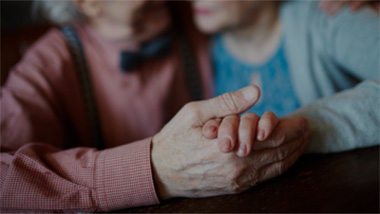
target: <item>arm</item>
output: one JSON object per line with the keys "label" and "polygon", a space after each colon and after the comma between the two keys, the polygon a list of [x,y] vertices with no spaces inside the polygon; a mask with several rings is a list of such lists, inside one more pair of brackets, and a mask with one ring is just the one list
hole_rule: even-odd
{"label": "arm", "polygon": [[379,25],[378,15],[368,9],[354,14],[346,9],[334,17],[326,17],[326,24],[324,27],[325,43],[328,48],[326,54],[334,61],[341,72],[345,72],[355,77],[363,82],[355,87],[332,96],[318,100],[288,116],[291,117],[304,117],[308,119],[313,131],[307,152],[336,152],[379,144],[379,125],[380,121],[379,110],[379,93],[380,89],[379,78]]}
{"label": "arm", "polygon": [[43,68],[33,63],[26,59],[16,66],[10,73],[9,79],[6,84],[1,90],[1,133],[2,151],[12,150],[16,150],[24,145],[25,143],[33,141],[54,142],[54,145],[61,147],[70,140],[69,138],[70,134],[65,127],[65,123],[62,105],[59,102],[56,91],[50,78],[42,74]]}
{"label": "arm", "polygon": [[314,153],[337,152],[376,145],[380,143],[379,139],[380,117],[379,111],[380,107],[379,101],[380,81],[367,81],[352,89],[340,93],[334,96],[326,98],[316,101],[311,104],[296,111],[288,116],[289,118],[302,117],[307,118],[311,127],[312,133],[310,137],[310,143],[306,151]]}
{"label": "arm", "polygon": [[324,29],[324,41],[326,48],[326,52],[336,63],[336,65],[341,67],[343,71],[361,80],[379,79],[379,64],[380,52],[379,48],[380,42],[380,37],[379,33],[380,29],[380,20],[378,15],[374,12],[367,8],[368,9],[363,9],[356,13],[354,13],[347,9],[342,10],[340,13],[333,17],[326,17]]}
{"label": "arm", "polygon": [[[75,84],[75,72],[66,72],[73,70],[72,63],[63,60],[67,53],[63,41],[56,37],[49,44],[52,35],[44,40],[48,45],[39,44],[31,49],[22,61],[14,68],[6,85],[1,92],[1,178],[0,183],[1,201],[1,210],[10,212],[27,210],[42,211],[71,211],[94,212],[107,211],[131,207],[158,203],[151,174],[150,155],[151,138],[115,148],[99,151],[87,147],[84,138],[69,137],[72,133],[68,127],[78,126],[67,122],[68,117],[83,117],[78,94],[79,89]],[[79,123],[79,133],[81,132],[80,127],[87,127]],[[75,114],[68,114],[71,108]]]}
{"label": "arm", "polygon": [[1,209],[7,211],[21,210],[48,211],[63,211],[102,212],[138,206],[155,204],[159,202],[156,196],[150,166],[150,138],[141,141],[102,151],[88,148],[78,148],[63,150],[46,144],[34,143],[27,144],[19,149],[14,153],[1,153]]}
{"label": "arm", "polygon": [[[49,91],[42,90],[45,84],[35,84],[34,78],[25,78],[20,74],[14,74],[3,91],[1,101],[2,108],[1,129],[2,142],[1,147],[1,207],[5,210],[32,210],[57,211],[72,210],[88,212],[105,211],[158,203],[154,188],[150,164],[150,139],[103,151],[98,151],[88,148],[78,148],[66,150],[61,149],[76,144],[64,139],[65,128],[56,113],[60,111],[53,107],[54,99],[48,100]],[[22,87],[16,86],[18,82],[23,82]],[[44,144],[32,142],[44,142]]]}
{"label": "arm", "polygon": [[[63,148],[71,147],[70,142],[74,142],[73,136],[74,134],[68,127],[72,126],[71,118],[75,116],[82,119],[84,113],[80,101],[81,98],[79,93],[74,91],[79,90],[74,72],[66,72],[75,70],[63,39],[58,32],[50,31],[47,35],[29,49],[25,56],[11,71],[5,86],[1,88],[1,131],[2,151],[9,150],[15,151],[23,146],[26,142],[51,142],[55,146]],[[78,115],[71,115],[68,113],[72,105],[77,105]],[[79,139],[83,142],[85,139]]]}

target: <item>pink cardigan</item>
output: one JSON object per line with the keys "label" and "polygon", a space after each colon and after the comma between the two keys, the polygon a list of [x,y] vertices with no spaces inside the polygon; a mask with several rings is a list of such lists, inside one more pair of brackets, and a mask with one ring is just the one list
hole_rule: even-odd
{"label": "pink cardigan", "polygon": [[[140,69],[128,74],[122,73],[118,67],[120,50],[132,48],[124,45],[114,44],[104,40],[86,25],[80,24],[75,26],[83,44],[91,75],[105,142],[107,149],[100,151],[92,148],[88,131],[83,98],[81,93],[75,68],[63,36],[58,29],[52,29],[30,49],[20,63],[14,67],[6,84],[1,91],[1,209],[44,210],[106,211],[159,203],[154,186],[150,162],[150,149],[151,137],[186,103],[190,101],[188,88],[185,81],[181,55],[177,43],[167,57],[152,59],[145,63]],[[197,32],[191,31],[191,39],[201,72],[202,82],[206,98],[211,96],[210,88],[211,74],[206,42]]]}

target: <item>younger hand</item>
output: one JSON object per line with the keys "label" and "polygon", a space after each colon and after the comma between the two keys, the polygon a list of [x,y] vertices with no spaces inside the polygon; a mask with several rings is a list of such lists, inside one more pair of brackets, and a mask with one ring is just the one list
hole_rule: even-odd
{"label": "younger hand", "polygon": [[219,119],[210,120],[203,126],[202,133],[204,137],[211,139],[218,138],[218,146],[220,151],[226,153],[236,151],[238,156],[243,157],[248,156],[251,152],[255,141],[264,141],[271,135],[273,131],[276,127],[279,121],[276,115],[272,112],[265,112],[261,118],[253,113],[246,113],[240,117],[241,116],[236,115],[232,115]]}

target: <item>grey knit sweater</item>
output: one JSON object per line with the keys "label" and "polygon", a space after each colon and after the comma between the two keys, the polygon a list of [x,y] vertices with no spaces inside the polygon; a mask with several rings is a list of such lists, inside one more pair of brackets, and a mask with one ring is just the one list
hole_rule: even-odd
{"label": "grey knit sweater", "polygon": [[336,152],[380,144],[380,58],[379,54],[380,46],[380,20],[378,15],[369,9],[363,9],[356,13],[352,12],[347,8],[334,17],[330,17],[318,9],[318,1],[292,1],[283,4],[281,10],[281,18],[285,31],[285,47],[293,83],[297,95],[302,105],[302,107],[288,117],[295,117],[300,116],[308,118],[313,131],[307,152]]}

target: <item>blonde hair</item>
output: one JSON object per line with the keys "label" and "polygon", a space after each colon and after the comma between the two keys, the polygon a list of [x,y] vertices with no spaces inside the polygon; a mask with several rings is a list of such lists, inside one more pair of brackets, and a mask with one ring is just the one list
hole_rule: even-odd
{"label": "blonde hair", "polygon": [[73,22],[83,18],[83,16],[77,9],[75,5],[72,1],[68,0],[34,0],[33,7],[33,14],[35,17],[42,18],[47,21],[57,25],[63,25],[73,23]]}

